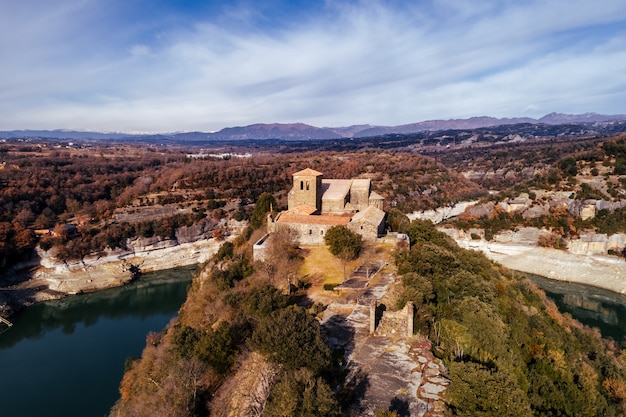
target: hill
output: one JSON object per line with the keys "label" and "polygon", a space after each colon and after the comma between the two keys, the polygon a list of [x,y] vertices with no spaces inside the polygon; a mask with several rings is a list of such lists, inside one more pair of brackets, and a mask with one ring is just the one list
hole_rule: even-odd
{"label": "hill", "polygon": [[538,119],[522,117],[518,118],[498,118],[483,116],[465,119],[431,120],[396,126],[382,126],[356,125],[345,127],[317,127],[301,123],[289,123],[255,124],[237,127],[228,127],[215,132],[160,133],[156,134],[134,134],[74,131],[70,130],[28,130],[0,131],[0,138],[48,138],[82,140],[110,139],[132,141],[147,141],[155,143],[166,142],[200,142],[223,141],[264,140],[270,139],[292,141],[321,140],[347,138],[363,138],[388,135],[402,135],[450,130],[471,130],[488,127],[526,124],[535,125],[586,125],[616,121],[626,121],[626,115],[604,115],[593,113],[587,113],[575,115],[551,113]]}

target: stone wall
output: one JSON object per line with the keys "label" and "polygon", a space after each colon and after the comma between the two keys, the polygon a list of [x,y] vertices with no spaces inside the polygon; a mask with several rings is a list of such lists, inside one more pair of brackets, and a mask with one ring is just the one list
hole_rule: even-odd
{"label": "stone wall", "polygon": [[378,237],[380,235],[384,234],[384,230],[382,233],[377,226],[369,222],[365,221],[358,222],[352,222],[348,223],[347,228],[352,231],[361,235],[364,240],[375,241]]}
{"label": "stone wall", "polygon": [[324,235],[333,225],[298,224],[292,223],[274,223],[274,229],[287,228],[294,230],[296,233],[298,244],[309,245],[320,245],[324,244]]}
{"label": "stone wall", "polygon": [[322,213],[339,213],[345,211],[346,199],[331,199],[325,198],[327,199],[322,199]]}

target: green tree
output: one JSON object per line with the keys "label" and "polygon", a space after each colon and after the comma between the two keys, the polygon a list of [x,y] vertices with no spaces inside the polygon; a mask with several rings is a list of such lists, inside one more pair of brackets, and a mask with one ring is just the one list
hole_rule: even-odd
{"label": "green tree", "polygon": [[473,362],[452,362],[449,366],[451,378],[451,383],[446,393],[452,415],[472,417],[478,416],[511,417],[528,417],[532,416],[529,404],[525,394],[516,383],[514,377],[503,370],[491,370]]}
{"label": "green tree", "polygon": [[261,195],[257,201],[253,212],[252,213],[250,221],[250,226],[255,229],[259,228],[264,223],[265,217],[276,205],[276,201],[273,195],[264,191]]}
{"label": "green tree", "polygon": [[350,260],[356,259],[360,253],[362,246],[362,237],[357,233],[351,231],[344,226],[332,226],[327,232],[324,237],[324,243],[329,246],[329,251],[335,256],[341,259]]}
{"label": "green tree", "polygon": [[193,354],[220,374],[225,374],[230,368],[234,361],[236,354],[233,345],[230,327],[227,322],[223,321],[214,330],[210,327],[200,335],[194,349]]}
{"label": "green tree", "polygon": [[281,365],[290,370],[296,370],[304,367],[309,369],[313,374],[317,375],[330,365],[330,352],[322,337],[319,323],[301,307],[292,306],[276,311],[261,321],[250,339],[250,345],[273,362]]}
{"label": "green tree", "polygon": [[391,208],[387,214],[387,223],[393,232],[406,233],[407,230],[410,224],[410,221],[408,217],[398,209],[394,207],[395,208]]}
{"label": "green tree", "polygon": [[449,237],[443,233],[438,231],[430,220],[415,219],[410,224],[406,230],[406,232],[410,240],[411,246],[421,242],[429,242],[449,249],[455,246]]}
{"label": "green tree", "polygon": [[326,382],[320,377],[313,376],[309,370],[303,368],[296,371],[286,372],[280,380],[274,387],[271,392],[263,414],[263,417],[335,417],[340,415],[340,406],[333,396],[332,391]]}

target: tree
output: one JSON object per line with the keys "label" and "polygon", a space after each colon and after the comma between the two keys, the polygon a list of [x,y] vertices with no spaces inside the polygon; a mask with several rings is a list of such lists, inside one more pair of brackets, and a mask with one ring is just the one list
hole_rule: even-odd
{"label": "tree", "polygon": [[276,385],[272,390],[264,411],[263,415],[267,417],[306,417],[312,416],[321,417],[335,417],[340,415],[340,409],[339,405],[333,396],[332,391],[328,385],[322,378],[313,376],[309,370],[305,369],[301,369],[293,372],[287,372]]}
{"label": "tree", "polygon": [[281,365],[290,370],[305,368],[309,369],[313,374],[317,375],[330,365],[330,352],[322,337],[319,324],[316,319],[307,313],[303,308],[295,306],[290,307],[276,311],[263,319],[255,330],[250,340],[251,346],[273,362]]}
{"label": "tree", "polygon": [[329,246],[329,251],[335,256],[347,260],[352,260],[357,258],[360,253],[362,246],[362,237],[358,234],[348,229],[344,226],[332,226],[327,232],[324,237],[324,243]]}
{"label": "tree", "polygon": [[434,244],[442,246],[449,249],[455,245],[451,242],[447,235],[437,230],[432,222],[429,220],[416,219],[411,222],[406,231],[406,232],[409,237],[411,246],[412,246],[420,242],[430,242]]}
{"label": "tree", "polygon": [[279,284],[278,279],[284,284],[286,284],[286,278],[292,273],[296,272],[298,263],[301,259],[299,248],[296,243],[296,232],[290,228],[280,228],[267,237],[264,260],[259,263],[260,268],[265,272],[270,283]]}
{"label": "tree", "polygon": [[393,232],[406,233],[407,229],[410,224],[410,221],[408,217],[398,209],[394,207],[390,209],[387,215],[387,223]]}
{"label": "tree", "polygon": [[342,261],[344,280],[345,278],[345,267],[347,262],[358,257],[362,248],[362,237],[358,234],[348,229],[344,226],[332,226],[326,233],[324,237],[324,241],[328,246],[331,253]]}
{"label": "tree", "polygon": [[256,203],[254,210],[251,216],[250,223],[251,227],[255,229],[259,228],[263,224],[265,217],[276,205],[276,201],[273,195],[269,193],[265,192],[259,197]]}
{"label": "tree", "polygon": [[515,377],[505,370],[491,370],[473,362],[450,362],[451,384],[446,393],[453,416],[486,416],[510,417],[532,416],[530,405],[524,393],[516,382]]}

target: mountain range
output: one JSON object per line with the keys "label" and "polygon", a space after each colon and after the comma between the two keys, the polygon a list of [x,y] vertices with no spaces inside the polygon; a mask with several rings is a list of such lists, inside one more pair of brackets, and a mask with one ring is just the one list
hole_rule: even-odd
{"label": "mountain range", "polygon": [[614,121],[626,121],[626,115],[604,115],[595,113],[573,114],[551,113],[537,119],[524,117],[518,118],[497,118],[484,116],[465,119],[431,120],[396,126],[355,125],[346,127],[317,127],[301,123],[282,124],[278,123],[268,124],[255,124],[243,127],[228,127],[216,132],[196,132],[141,135],[120,133],[90,132],[67,130],[26,130],[0,131],[0,138],[24,138],[33,137],[78,140],[97,139],[132,140],[146,139],[188,142],[213,141],[262,140],[268,139],[291,140],[315,140],[371,137],[392,134],[407,134],[447,130],[465,130],[496,126],[520,124],[545,124],[549,125],[602,123]]}

